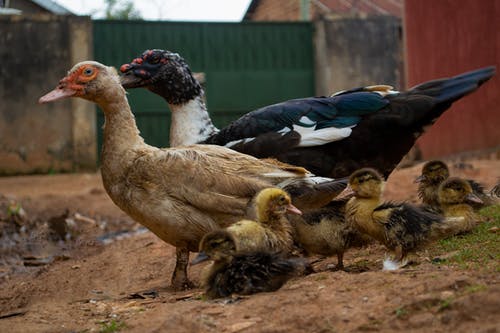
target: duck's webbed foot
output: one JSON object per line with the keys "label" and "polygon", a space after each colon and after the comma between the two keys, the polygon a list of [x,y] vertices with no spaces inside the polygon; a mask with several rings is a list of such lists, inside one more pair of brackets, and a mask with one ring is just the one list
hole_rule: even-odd
{"label": "duck's webbed foot", "polygon": [[171,281],[172,286],[174,290],[184,290],[193,288],[196,286],[188,279],[187,272],[187,268],[189,260],[189,251],[184,248],[176,247],[176,263]]}

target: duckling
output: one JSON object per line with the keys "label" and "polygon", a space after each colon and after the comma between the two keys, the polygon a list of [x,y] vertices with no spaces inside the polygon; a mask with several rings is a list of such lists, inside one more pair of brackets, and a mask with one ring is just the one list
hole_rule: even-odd
{"label": "duckling", "polygon": [[202,271],[201,280],[207,297],[211,299],[229,296],[234,293],[245,295],[278,290],[284,283],[304,269],[304,261],[299,258],[286,259],[278,253],[264,252],[239,252],[235,238],[226,230],[216,230],[205,235],[200,243],[200,251],[198,255],[190,264],[194,265],[209,259],[213,260],[213,264],[207,267]]}
{"label": "duckling", "polygon": [[[438,196],[439,185],[444,181],[449,178],[450,174],[448,166],[443,162],[439,160],[433,160],[424,164],[421,175],[414,181],[419,183],[418,190],[418,196],[422,199],[422,203],[437,212],[440,212],[440,206]],[[481,203],[478,202],[470,203],[476,211],[485,206],[493,204],[492,198],[486,194],[482,185],[473,180],[467,180],[475,195],[481,199]]]}
{"label": "duckling", "polygon": [[280,252],[287,253],[291,251],[293,242],[291,225],[286,217],[286,213],[299,214],[302,212],[292,205],[290,196],[284,191],[278,188],[266,188],[258,193],[253,200],[253,204],[255,209],[256,221],[250,220],[242,220],[233,224],[225,229],[232,234],[238,244],[239,251],[261,251]]}
{"label": "duckling", "polygon": [[455,177],[451,177],[445,181],[439,186],[438,193],[438,198],[443,214],[446,219],[456,221],[457,224],[461,224],[463,232],[473,229],[477,223],[481,221],[481,219],[474,211],[470,203],[482,204],[482,200],[474,193],[468,181]]}
{"label": "duckling", "polygon": [[376,170],[366,168],[356,171],[351,175],[349,184],[354,192],[354,197],[349,200],[346,207],[346,219],[362,232],[371,236],[395,252],[397,261],[404,265],[408,253],[416,250],[429,242],[465,231],[466,227],[461,223],[456,223],[453,219],[444,219],[441,215],[434,214],[407,203],[400,203],[388,202],[375,206],[380,200],[383,184],[382,178]]}
{"label": "duckling", "polygon": [[342,200],[335,200],[323,208],[307,212],[300,216],[294,216],[289,219],[295,231],[294,237],[301,247],[306,251],[308,255],[316,254],[326,256],[337,255],[337,261],[336,270],[344,270],[343,257],[346,250],[352,247],[360,247],[371,242],[371,238],[361,233],[351,225],[346,222],[345,217],[345,206],[349,197]]}
{"label": "duckling", "polygon": [[439,208],[438,191],[439,185],[445,180],[449,177],[449,170],[446,164],[439,160],[433,160],[433,161],[426,162],[422,168],[421,175],[415,179],[415,182],[418,183],[418,195],[424,205]]}

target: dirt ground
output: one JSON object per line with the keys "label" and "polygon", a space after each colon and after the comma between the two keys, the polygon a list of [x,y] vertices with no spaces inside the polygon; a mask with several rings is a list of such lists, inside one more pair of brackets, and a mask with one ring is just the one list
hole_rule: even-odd
{"label": "dirt ground", "polygon": [[[168,286],[175,261],[175,249],[136,224],[113,204],[104,191],[99,174],[78,174],[0,178],[1,228],[0,247],[0,332],[326,332],[349,332],[368,331],[391,332],[500,332],[500,292],[498,267],[470,270],[432,263],[425,250],[412,257],[415,263],[408,268],[393,272],[381,271],[381,264],[386,252],[380,244],[349,251],[344,263],[351,268],[350,272],[328,270],[335,258],[326,259],[315,267],[320,272],[290,280],[280,291],[216,301],[204,301],[200,289],[174,293]],[[471,160],[453,165],[452,174],[476,179],[490,189],[500,178],[500,159],[487,160]],[[422,167],[418,165],[393,172],[386,187],[386,198],[416,201],[416,184],[412,183]],[[188,273],[197,283],[201,267],[195,266]]]}

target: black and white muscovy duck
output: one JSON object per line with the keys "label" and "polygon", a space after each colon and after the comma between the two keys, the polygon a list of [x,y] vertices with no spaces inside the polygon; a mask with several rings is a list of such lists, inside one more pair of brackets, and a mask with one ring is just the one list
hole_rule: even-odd
{"label": "black and white muscovy duck", "polygon": [[410,150],[418,137],[455,101],[472,92],[494,75],[496,67],[487,67],[453,77],[429,81],[404,92],[393,91],[392,87],[384,85],[362,87],[336,93],[330,97],[315,97],[296,99],[264,107],[248,113],[220,130],[213,125],[203,99],[204,91],[193,75],[186,61],[176,53],[157,49],[146,51],[130,63],[121,65],[122,84],[126,89],[143,87],[163,97],[169,105],[172,112],[170,144],[175,146],[199,143],[222,145],[260,158],[273,157],[284,162],[305,167],[316,175],[338,178],[347,176],[361,167],[373,167],[380,171],[386,179],[406,153]]}

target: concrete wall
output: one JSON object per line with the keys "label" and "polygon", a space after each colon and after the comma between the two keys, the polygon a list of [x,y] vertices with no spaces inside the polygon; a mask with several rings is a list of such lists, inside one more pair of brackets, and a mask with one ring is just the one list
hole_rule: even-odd
{"label": "concrete wall", "polygon": [[96,126],[94,106],[90,103],[82,100],[73,99],[46,105],[37,104],[38,98],[55,87],[59,81],[76,62],[92,58],[92,39],[91,22],[89,18],[68,16],[0,16],[0,84],[0,174],[61,172],[94,169],[96,165]]}
{"label": "concrete wall", "polygon": [[379,84],[393,85],[397,89],[402,88],[403,62],[403,53],[401,33],[401,19],[389,16],[380,16],[365,18],[334,18],[315,21],[316,83],[316,95],[329,95],[333,92],[360,86]]}

